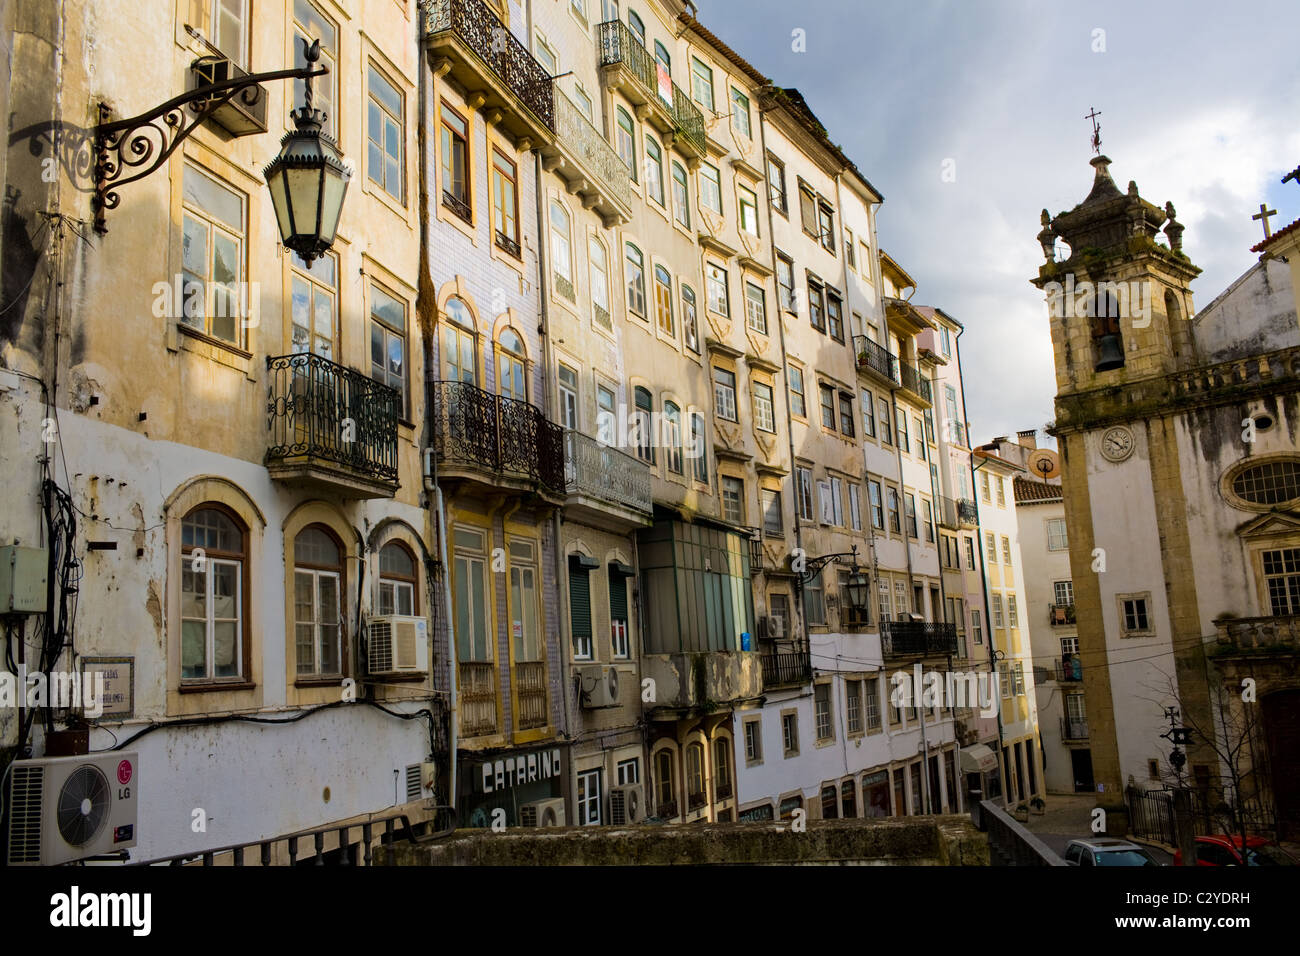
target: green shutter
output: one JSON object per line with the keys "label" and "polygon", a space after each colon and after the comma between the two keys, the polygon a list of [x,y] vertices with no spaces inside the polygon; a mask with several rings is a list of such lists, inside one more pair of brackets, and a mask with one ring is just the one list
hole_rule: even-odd
{"label": "green shutter", "polygon": [[625,577],[617,573],[609,573],[610,608],[611,621],[628,621],[626,579]]}
{"label": "green shutter", "polygon": [[575,642],[580,638],[590,639],[592,635],[589,571],[571,563],[569,570],[569,587],[572,633]]}

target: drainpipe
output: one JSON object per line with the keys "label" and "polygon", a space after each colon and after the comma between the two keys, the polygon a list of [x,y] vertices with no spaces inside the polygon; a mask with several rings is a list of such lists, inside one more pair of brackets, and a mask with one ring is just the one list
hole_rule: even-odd
{"label": "drainpipe", "polygon": [[[776,313],[784,387],[788,445],[791,467],[791,501],[796,505],[793,511],[795,548],[802,551],[802,532],[799,517],[799,501],[798,475],[793,437],[788,378],[787,354],[784,337],[784,311],[781,307],[779,285],[776,300]],[[771,266],[774,278],[778,276],[778,269],[770,187],[765,202],[768,226]],[[798,584],[794,612],[802,623],[805,644],[811,664],[811,644],[802,597],[803,591],[801,580],[797,579]],[[760,106],[758,112],[760,132],[760,146],[765,167],[767,154],[765,138],[765,113],[771,109]],[[807,384],[805,380],[805,403],[807,400]]]}
{"label": "drainpipe", "polygon": [[[988,638],[987,645],[991,676],[997,674],[993,627],[990,609],[991,602],[988,582],[982,524],[979,520],[979,500],[976,492],[975,467],[973,453],[968,458],[968,465],[971,482],[971,501],[976,505],[977,525],[975,548],[980,557],[981,587],[984,604],[984,620]],[[958,366],[958,379],[961,392],[961,409],[963,429],[969,447],[971,442],[965,401],[964,380],[960,355],[960,338],[966,329],[962,328],[954,339]],[[995,700],[998,736],[998,766],[1001,767],[1003,744],[1002,708],[1000,686]],[[1007,804],[1007,783],[999,773],[1003,804]]]}

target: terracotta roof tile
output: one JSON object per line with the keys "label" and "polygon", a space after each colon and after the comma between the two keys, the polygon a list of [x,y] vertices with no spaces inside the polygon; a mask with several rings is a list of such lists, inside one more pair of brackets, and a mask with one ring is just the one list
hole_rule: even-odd
{"label": "terracotta roof tile", "polygon": [[1017,475],[1013,479],[1013,492],[1017,504],[1062,500],[1062,489],[1060,485],[1045,483],[1040,480],[1030,480]]}
{"label": "terracotta roof tile", "polygon": [[1255,252],[1259,252],[1263,251],[1276,240],[1281,237],[1296,231],[1300,230],[1300,218],[1279,230],[1264,240],[1252,247],[1250,251]]}

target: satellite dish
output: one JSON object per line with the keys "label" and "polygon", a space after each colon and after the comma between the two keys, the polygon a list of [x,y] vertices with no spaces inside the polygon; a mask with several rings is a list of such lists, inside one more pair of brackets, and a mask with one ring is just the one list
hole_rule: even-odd
{"label": "satellite dish", "polygon": [[1058,477],[1060,473],[1059,456],[1054,450],[1046,448],[1035,449],[1029,456],[1027,464],[1030,471],[1037,477],[1046,480]]}

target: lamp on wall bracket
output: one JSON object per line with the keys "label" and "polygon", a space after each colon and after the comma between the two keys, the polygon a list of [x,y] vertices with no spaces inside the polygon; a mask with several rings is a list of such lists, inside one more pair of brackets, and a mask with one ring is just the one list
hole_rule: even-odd
{"label": "lamp on wall bracket", "polygon": [[[869,581],[864,569],[858,563],[857,546],[853,545],[850,552],[833,553],[805,559],[803,570],[796,579],[797,590],[801,593],[805,586],[817,579],[825,567],[830,563],[850,563],[850,573],[844,589],[849,607],[860,613],[867,609],[869,597]],[[851,561],[844,562],[845,557]]]}
{"label": "lamp on wall bracket", "polygon": [[319,41],[304,42],[307,67],[238,76],[200,86],[133,118],[109,122],[110,108],[101,102],[99,109],[101,122],[94,129],[93,163],[95,231],[107,234],[107,211],[119,207],[119,187],[143,179],[161,167],[192,132],[216,111],[238,96],[243,107],[253,107],[264,94],[260,84],[286,79],[303,79],[306,85],[305,106],[291,112],[297,127],[282,139],[280,154],[265,170],[285,246],[309,261],[323,254],[332,243],[350,173],[334,140],[321,130],[326,116],[311,106],[311,78],[327,74],[329,68],[318,65],[320,54]]}

